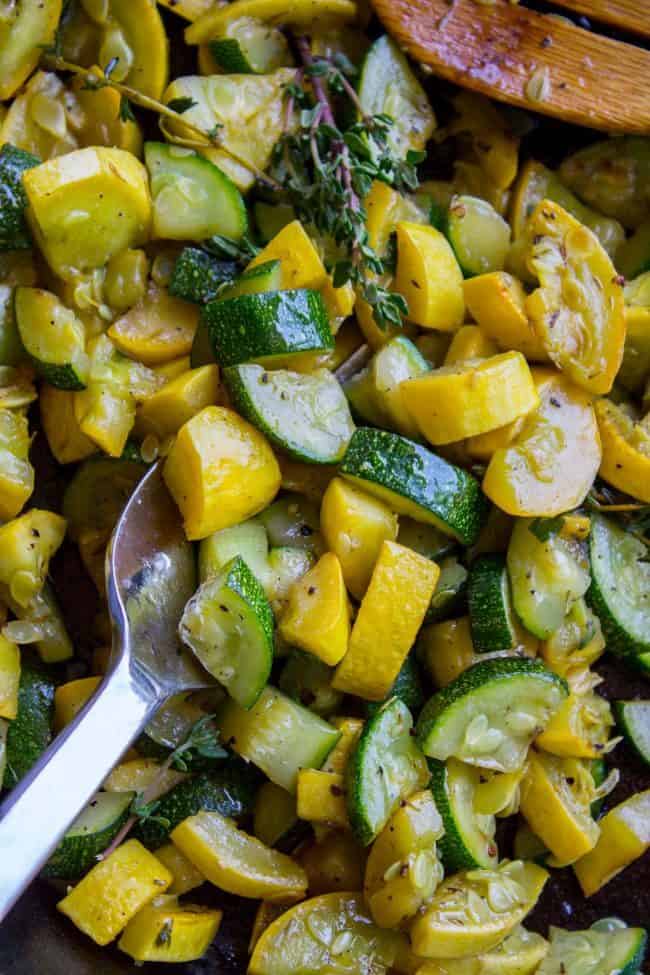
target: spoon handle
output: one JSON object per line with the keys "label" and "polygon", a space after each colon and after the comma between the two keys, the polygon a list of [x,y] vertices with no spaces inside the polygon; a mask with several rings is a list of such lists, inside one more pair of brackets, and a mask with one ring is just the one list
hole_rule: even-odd
{"label": "spoon handle", "polygon": [[4,918],[18,898],[42,867],[65,832],[99,787],[119,758],[137,736],[160,703],[156,694],[134,681],[126,667],[118,666],[78,715],[58,736],[0,807],[0,921]]}

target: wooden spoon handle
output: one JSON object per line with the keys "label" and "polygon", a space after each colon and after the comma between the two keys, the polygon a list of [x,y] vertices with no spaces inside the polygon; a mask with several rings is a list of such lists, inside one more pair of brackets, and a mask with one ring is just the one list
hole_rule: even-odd
{"label": "wooden spoon handle", "polygon": [[[519,107],[555,116],[569,122],[613,132],[650,134],[650,89],[645,82],[650,76],[650,52],[590,32],[573,25],[500,0],[487,7],[468,0],[372,0],[375,11],[385,27],[409,55],[450,81]],[[547,76],[545,97],[540,101],[532,97],[536,84]]]}

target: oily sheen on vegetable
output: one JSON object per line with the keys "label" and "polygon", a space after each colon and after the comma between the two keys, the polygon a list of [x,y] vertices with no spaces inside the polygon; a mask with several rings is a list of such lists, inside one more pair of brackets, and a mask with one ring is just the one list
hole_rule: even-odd
{"label": "oily sheen on vegetable", "polygon": [[[93,696],[110,664],[110,627],[105,598],[104,553],[121,510],[148,466],[156,461],[196,552],[197,590],[178,614],[178,637],[206,671],[208,689],[174,696],[160,709],[66,832],[42,873],[60,887],[58,911],[98,947],[112,944],[133,963],[217,964],[214,944],[231,895],[257,903],[249,944],[232,964],[251,975],[638,975],[647,937],[634,917],[602,918],[585,930],[541,929],[535,904],[568,871],[575,899],[606,896],[650,847],[650,700],[625,689],[626,673],[650,676],[650,137],[580,137],[571,153],[539,121],[429,79],[356,0],[171,0],[64,4],[26,0],[0,22],[0,726],[0,788],[8,794]],[[80,628],[59,581],[75,545],[97,608]],[[616,793],[624,749],[640,771]]]}

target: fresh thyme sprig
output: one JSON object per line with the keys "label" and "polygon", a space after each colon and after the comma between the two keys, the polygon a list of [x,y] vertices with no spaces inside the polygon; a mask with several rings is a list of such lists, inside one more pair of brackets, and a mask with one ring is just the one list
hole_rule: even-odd
{"label": "fresh thyme sprig", "polygon": [[[343,255],[333,266],[333,282],[337,288],[351,281],[365,300],[372,306],[374,319],[379,327],[400,326],[408,308],[402,296],[389,291],[381,278],[390,272],[389,263],[370,246],[363,202],[374,180],[382,180],[400,191],[413,190],[418,186],[415,165],[423,158],[421,153],[409,153],[403,162],[394,155],[390,138],[393,121],[388,115],[365,115],[356,92],[347,77],[355,71],[345,58],[314,58],[308,39],[303,36],[296,41],[303,65],[287,90],[285,133],[275,148],[274,165],[289,201],[302,221],[333,240]],[[345,99],[360,120],[344,128],[338,125],[333,105],[333,98]],[[298,125],[294,127],[292,121],[296,112]]]}
{"label": "fresh thyme sprig", "polygon": [[182,743],[168,755],[148,787],[134,797],[129,809],[129,816],[110,844],[96,859],[101,860],[106,859],[123,841],[136,823],[146,821],[158,823],[164,828],[169,828],[170,824],[166,817],[158,815],[157,811],[160,806],[160,800],[155,797],[166,772],[171,768],[184,772],[188,772],[191,753],[207,758],[217,758],[226,757],[228,753],[219,743],[218,735],[212,724],[214,715],[206,715],[195,723]]}

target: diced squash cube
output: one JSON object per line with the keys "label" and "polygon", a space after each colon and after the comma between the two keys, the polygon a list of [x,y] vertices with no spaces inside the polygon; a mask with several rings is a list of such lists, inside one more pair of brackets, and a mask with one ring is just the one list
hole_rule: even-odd
{"label": "diced squash cube", "polygon": [[344,778],[342,774],[312,769],[301,769],[298,774],[297,787],[297,813],[299,818],[306,821],[321,823],[342,828],[349,828],[349,823],[346,803]]}
{"label": "diced squash cube", "polygon": [[34,470],[28,459],[30,440],[27,418],[22,413],[6,408],[0,408],[0,519],[9,520],[17,516],[32,493],[34,486]]}
{"label": "diced squash cube", "polygon": [[27,513],[0,527],[0,582],[8,586],[11,597],[22,607],[27,606],[31,600],[43,587],[48,571],[50,559],[62,543],[66,528],[66,520],[53,512],[32,508]]}
{"label": "diced squash cube", "polygon": [[74,395],[72,391],[59,389],[43,382],[40,392],[40,412],[41,422],[51,451],[59,464],[75,463],[88,457],[97,451],[97,445],[82,432],[75,416],[74,403]]}
{"label": "diced squash cube", "polygon": [[27,218],[35,238],[52,270],[64,279],[71,280],[81,272],[103,267],[110,258],[126,248],[146,242],[151,218],[151,203],[145,167],[135,156],[121,149],[101,147],[90,147],[55,157],[26,172],[23,183],[28,200]]}
{"label": "diced squash cube", "polygon": [[600,836],[595,847],[574,865],[575,874],[586,897],[590,897],[630,864],[645,853],[650,846],[650,789],[635,794],[612,809],[600,820]]}
{"label": "diced squash cube", "polygon": [[473,319],[477,322],[484,335],[493,340],[503,350],[518,350],[528,359],[536,361],[547,361],[548,357],[528,318],[525,307],[526,293],[522,284],[518,279],[504,271],[495,271],[466,279],[463,284],[466,306]]}
{"label": "diced squash cube", "polygon": [[299,220],[294,220],[281,229],[250,263],[247,270],[251,269],[271,260],[281,260],[282,287],[286,289],[306,288],[318,290],[325,286],[327,281],[327,273],[319,254]]}
{"label": "diced squash cube", "polygon": [[600,399],[594,404],[602,446],[602,459],[599,471],[601,477],[610,484],[642,502],[650,504],[650,429],[646,426],[645,421],[635,423],[626,410],[608,399]]}
{"label": "diced squash cube", "polygon": [[448,366],[469,359],[486,358],[497,354],[498,349],[494,342],[476,325],[463,325],[453,336],[444,360],[444,365]]}
{"label": "diced squash cube", "polygon": [[364,725],[363,719],[348,717],[335,717],[330,721],[340,733],[340,737],[322,767],[323,771],[344,774],[350,754],[356,746]]}
{"label": "diced squash cube", "polygon": [[394,281],[394,289],[404,297],[408,304],[408,319],[421,327],[447,331],[454,331],[462,324],[464,315],[463,276],[451,246],[442,233],[433,227],[401,221],[396,227],[398,254],[397,269]]}
{"label": "diced squash cube", "polygon": [[162,440],[169,435],[174,434],[189,420],[206,407],[217,404],[220,393],[219,367],[215,364],[188,370],[170,381],[141,404],[136,417],[136,432],[142,436],[153,435]]}
{"label": "diced squash cube", "polygon": [[187,778],[187,774],[172,768],[163,768],[157,760],[150,758],[137,757],[125,760],[115,767],[103,783],[104,791],[123,792],[143,792],[147,790],[153,801]]}
{"label": "diced squash cube", "polygon": [[336,670],[332,683],[333,688],[371,700],[382,700],[387,696],[414,641],[423,620],[440,573],[439,566],[417,553],[394,542],[384,541],[367,592],[363,599],[351,633],[348,652]]}
{"label": "diced squash cube", "polygon": [[163,864],[138,841],[131,839],[119,846],[105,859],[97,863],[57,905],[58,909],[73,921],[75,925],[99,945],[105,945],[112,941],[147,903],[166,891],[172,881],[172,875]]}
{"label": "diced squash cube", "polygon": [[201,885],[205,882],[205,878],[200,872],[182,853],[173,843],[168,843],[157,849],[155,855],[167,868],[171,873],[173,877],[172,883],[168,889],[168,894],[180,896]]}
{"label": "diced squash cube", "polygon": [[20,680],[20,652],[16,644],[12,643],[0,634],[0,718],[12,720],[16,717],[18,709],[18,695]]}
{"label": "diced squash cube", "polygon": [[337,477],[331,480],[323,497],[321,512],[321,529],[327,546],[339,559],[346,585],[355,598],[361,599],[365,593],[383,542],[396,540],[399,520],[387,505],[351,485],[341,478]]}
{"label": "diced squash cube", "polygon": [[292,585],[288,597],[288,603],[279,623],[280,634],[289,644],[310,652],[331,666],[338,664],[347,651],[350,625],[348,599],[340,563],[334,552],[326,552],[314,567]]}
{"label": "diced squash cube", "polygon": [[179,904],[176,896],[162,895],[144,907],[129,921],[118,943],[118,947],[137,962],[151,961],[180,963],[193,961],[202,958],[217,933],[222,917],[222,911],[191,904]]}
{"label": "diced squash cube", "polygon": [[469,616],[435,623],[423,628],[418,638],[417,651],[419,659],[431,676],[436,687],[441,688],[446,686],[477,661],[471,636]]}
{"label": "diced squash cube", "polygon": [[61,16],[62,0],[29,0],[16,8],[12,8],[3,22],[0,37],[0,99],[4,101],[11,97],[27,79],[37,65],[40,57],[42,46],[51,43]]}
{"label": "diced squash cube", "polygon": [[308,880],[303,869],[289,857],[264,845],[256,838],[238,829],[233,821],[222,816],[217,812],[203,811],[186,819],[173,830],[171,840],[195,865],[208,880],[225,891],[241,896],[289,903],[304,898]]}
{"label": "diced squash cube", "polygon": [[314,824],[314,831],[320,830],[324,834],[317,841],[300,850],[299,859],[308,876],[310,896],[339,891],[360,890],[362,886],[366,852],[358,843],[349,830],[334,830]]}
{"label": "diced squash cube", "polygon": [[163,473],[167,485],[182,513],[188,538],[199,539],[251,517],[270,504],[280,487],[280,470],[272,450],[262,434],[231,410],[223,407],[208,406],[182,426],[166,460]]}
{"label": "diced squash cube", "polygon": [[55,691],[54,702],[54,726],[57,731],[62,729],[73,720],[76,715],[92,696],[103,679],[99,675],[70,681],[57,687]]}
{"label": "diced squash cube", "polygon": [[256,837],[268,846],[273,846],[295,825],[297,820],[295,796],[282,787],[270,781],[265,781],[258,790],[255,801],[253,833]]}

